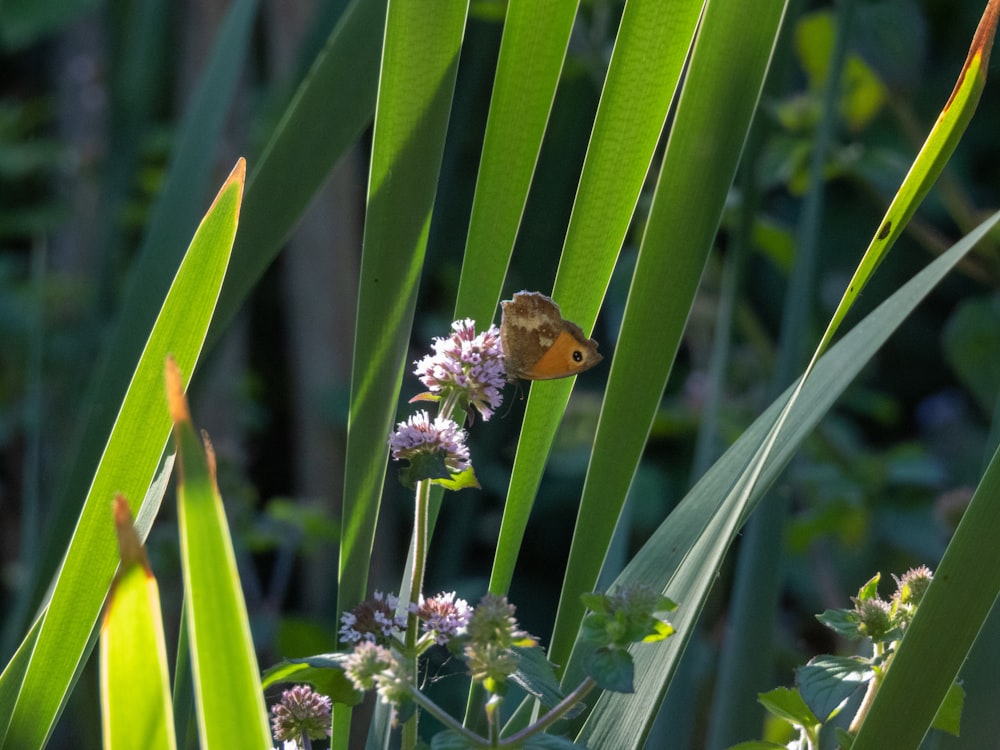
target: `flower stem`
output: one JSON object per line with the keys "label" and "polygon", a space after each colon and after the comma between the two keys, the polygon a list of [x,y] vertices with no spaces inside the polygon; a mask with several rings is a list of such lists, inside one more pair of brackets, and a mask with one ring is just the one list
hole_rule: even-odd
{"label": "flower stem", "polygon": [[575,690],[568,695],[533,724],[499,742],[500,747],[510,746],[518,747],[530,737],[544,730],[558,721],[574,706],[582,700],[598,684],[590,677],[586,677]]}
{"label": "flower stem", "polygon": [[[423,586],[423,578],[426,564],[430,495],[431,484],[427,479],[417,483],[415,495],[415,510],[413,530],[413,558],[411,574],[409,603],[405,636],[406,652],[411,660],[411,673],[415,682],[414,690],[418,679],[418,651],[417,647],[419,623],[416,612]],[[402,747],[406,750],[416,747],[418,739],[417,726],[418,712],[414,712],[410,719],[405,722],[402,729]]]}
{"label": "flower stem", "polygon": [[448,729],[460,735],[475,746],[484,747],[490,747],[489,741],[467,728],[429,698],[418,690],[414,690],[412,696],[415,703],[437,719]]}

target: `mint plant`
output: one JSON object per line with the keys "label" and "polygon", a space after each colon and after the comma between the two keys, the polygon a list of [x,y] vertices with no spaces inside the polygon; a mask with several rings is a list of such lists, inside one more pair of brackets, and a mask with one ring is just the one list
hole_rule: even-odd
{"label": "mint plant", "polygon": [[[579,704],[594,688],[626,693],[633,691],[634,665],[628,648],[632,643],[661,641],[675,632],[663,616],[677,605],[650,587],[638,585],[606,594],[588,593],[581,598],[590,611],[583,623],[584,677],[574,689],[563,692],[554,667],[546,658],[537,640],[520,626],[506,597],[486,593],[474,608],[451,591],[426,598],[421,591],[428,544],[427,523],[431,484],[453,491],[477,485],[464,429],[452,418],[459,413],[470,422],[477,412],[485,424],[501,404],[506,377],[502,347],[495,325],[477,336],[473,320],[453,322],[451,336],[434,339],[434,353],[418,361],[414,372],[429,389],[412,400],[438,403],[436,417],[422,409],[399,424],[388,440],[393,459],[407,464],[399,471],[400,482],[414,489],[413,565],[402,587],[410,592],[407,600],[381,591],[342,614],[340,636],[343,651],[285,663],[271,670],[265,684],[296,675],[295,663],[304,669],[335,670],[343,675],[341,693],[315,700],[312,688],[300,684],[286,692],[271,711],[276,740],[288,747],[309,748],[329,714],[330,700],[355,705],[363,693],[373,690],[394,712],[395,724],[402,724],[402,748],[413,748],[419,745],[418,717],[427,713],[447,728],[432,741],[432,746],[454,748],[499,747],[574,747],[578,745],[548,731],[577,712]],[[465,664],[475,697],[481,696],[487,734],[478,734],[438,706],[422,686],[421,659],[433,647],[443,647]],[[500,711],[511,683],[519,685],[546,709],[531,723],[504,731]]]}
{"label": "mint plant", "polygon": [[[845,639],[856,643],[866,642],[871,656],[847,656],[823,655],[814,658],[796,671],[796,687],[778,688],[759,696],[760,703],[773,715],[791,724],[798,736],[786,745],[757,741],[738,744],[732,750],[761,750],[784,747],[794,750],[817,750],[823,728],[835,732],[840,748],[850,748],[854,736],[867,714],[877,692],[891,666],[894,655],[933,577],[931,570],[924,565],[910,570],[896,580],[897,588],[889,600],[882,599],[876,591],[882,575],[876,574],[860,588],[851,608],[828,610],[816,617],[819,621]],[[954,682],[931,726],[957,735],[964,693],[958,684]],[[831,723],[847,707],[853,705],[854,714],[847,729]],[[860,703],[855,699],[863,693]]]}

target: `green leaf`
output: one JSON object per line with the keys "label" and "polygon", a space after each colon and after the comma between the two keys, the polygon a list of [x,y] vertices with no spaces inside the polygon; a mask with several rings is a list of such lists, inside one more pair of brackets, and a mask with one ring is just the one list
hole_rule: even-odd
{"label": "green leaf", "polygon": [[[172,353],[185,373],[191,373],[198,359],[226,269],[239,216],[245,169],[241,159],[204,217],[179,268],[148,339],[95,474],[37,634],[37,639],[14,704],[0,705],[0,735],[10,747],[40,747],[45,743],[85,651],[118,562],[114,531],[107,522],[107,504],[117,491],[130,498],[144,498],[153,478],[171,427],[163,390],[162,369],[165,358]],[[19,679],[18,670],[6,670],[0,678],[0,696],[15,693],[6,681]]]}
{"label": "green leaf", "polygon": [[816,616],[817,620],[845,639],[853,641],[860,640],[863,636],[859,628],[859,618],[853,610],[841,609],[827,610],[823,613]]}
{"label": "green leaf", "polygon": [[[655,418],[680,343],[756,107],[782,13],[782,3],[711,3],[705,5],[653,196],[626,305],[591,454],[550,649],[550,659],[566,664],[583,613],[578,594],[594,587]],[[690,45],[691,36],[659,44]],[[601,248],[606,241],[596,236],[591,245]],[[661,4],[654,2],[652,12],[663,16]],[[589,270],[577,269],[579,277],[589,277]],[[686,596],[675,598],[687,604]]]}
{"label": "green leaf", "polygon": [[866,582],[859,590],[857,598],[862,601],[867,601],[879,598],[877,588],[881,578],[881,573],[876,573],[873,577]]}
{"label": "green leaf", "polygon": [[[201,76],[185,107],[165,181],[157,195],[135,261],[130,269],[115,323],[89,376],[80,411],[77,444],[68,452],[71,458],[57,498],[58,506],[53,515],[67,520],[46,540],[38,569],[53,570],[65,551],[57,548],[69,535],[69,528],[61,529],[77,515],[80,503],[79,495],[88,489],[105,444],[93,436],[110,434],[134,371],[128,365],[139,360],[166,295],[187,250],[187,242],[197,228],[218,176],[216,156],[222,131],[231,116],[229,105],[243,73],[246,51],[256,15],[257,0],[240,0],[230,3]],[[36,581],[28,596],[35,605],[48,581]],[[143,529],[141,516],[136,522]],[[145,54],[140,45],[138,54]]]}
{"label": "green leaf", "polygon": [[825,655],[811,659],[806,665],[796,669],[796,682],[802,698],[821,722],[826,722],[836,714],[844,703],[857,692],[864,690],[875,674],[869,661],[863,658],[854,656],[844,657]]}
{"label": "green leaf", "polygon": [[472,466],[461,472],[454,474],[450,474],[448,478],[440,479],[433,479],[431,483],[449,490],[454,491],[471,488],[479,488],[480,486]]}
{"label": "green leaf", "polygon": [[235,746],[252,748],[269,747],[271,738],[252,636],[224,508],[216,483],[214,454],[209,443],[203,446],[194,430],[181,384],[181,375],[174,360],[168,358],[166,379],[179,469],[178,493],[178,519],[185,598],[185,611],[200,737],[203,747]]}
{"label": "green leaf", "polygon": [[[790,459],[799,445],[863,366],[924,297],[1000,220],[999,211],[914,277],[861,322],[820,359],[794,405],[744,509],[730,492],[772,427],[795,386],[788,389],[752,425],[694,487],[637,554],[614,584],[621,586],[637,583],[651,585],[683,603],[672,619],[679,635],[665,643],[631,648],[636,661],[636,694],[627,698],[611,694],[601,696],[577,740],[596,747],[603,742],[620,742],[622,737],[640,738],[659,705],[659,698],[675,672],[679,656],[683,652],[723,558],[745,515]],[[1000,523],[978,518],[985,536]],[[905,691],[896,709],[899,716],[908,716]],[[925,683],[919,673],[909,675],[909,685]],[[953,632],[949,624],[938,624],[939,632]],[[940,638],[925,647],[941,650]],[[948,612],[962,611],[962,606],[952,602]],[[998,552],[995,542],[985,560]],[[566,674],[573,675],[575,665],[571,661]],[[962,591],[974,601],[978,594]],[[914,658],[928,658],[926,652]],[[574,652],[573,661],[582,656]]]}
{"label": "green leaf", "polygon": [[542,704],[548,707],[556,706],[564,697],[555,675],[554,666],[548,660],[543,649],[539,647],[531,647],[527,648],[515,647],[514,651],[518,656],[518,667],[516,672],[511,676],[511,680],[520,686],[526,691],[540,700]]}
{"label": "green leaf", "polygon": [[991,49],[1000,7],[993,3],[987,7],[970,49],[970,53],[959,76],[950,98],[945,105],[883,217],[879,230],[873,238],[846,289],[817,348],[813,360],[829,345],[849,311],[889,251],[903,231],[951,157],[975,111],[985,83]]}
{"label": "green leaf", "polygon": [[608,614],[610,610],[610,602],[606,594],[595,593],[585,593],[580,595],[581,603],[588,609],[596,613]]}
{"label": "green leaf", "polygon": [[372,148],[360,276],[347,443],[339,575],[338,610],[343,612],[364,598],[371,553],[387,460],[386,437],[391,431],[409,345],[419,281],[422,270],[466,16],[466,2],[456,2],[430,8],[420,3],[392,3],[387,17]]}
{"label": "green leaf", "polygon": [[668,623],[657,620],[651,624],[653,632],[646,634],[641,640],[645,643],[652,643],[661,641],[675,634],[676,630]]}
{"label": "green leaf", "polygon": [[348,654],[333,653],[298,659],[287,659],[267,669],[263,674],[262,685],[264,689],[278,683],[308,683],[317,691],[329,697],[335,702],[351,706],[356,705],[364,699],[364,693],[354,688],[353,684],[344,674],[343,664]]}
{"label": "green leaf", "polygon": [[494,318],[504,278],[512,253],[561,72],[579,0],[547,0],[544,13],[539,13],[536,3],[514,1],[507,5],[488,118],[480,162],[455,310],[455,319],[471,317],[483,328]]}
{"label": "green leaf", "polygon": [[960,733],[961,718],[965,697],[965,691],[958,683],[953,683],[936,714],[931,726],[936,729],[945,731],[957,737]]}
{"label": "green leaf", "polygon": [[595,680],[602,689],[619,693],[632,693],[634,689],[634,667],[632,656],[624,649],[601,647],[592,651],[583,658],[583,667],[586,673]]}
{"label": "green leaf", "polygon": [[820,722],[810,709],[797,689],[780,687],[766,693],[760,694],[757,699],[769,712],[797,727],[812,727],[818,725]]}
{"label": "green leaf", "polygon": [[[703,4],[700,0],[672,3],[668,13],[658,0],[634,0],[625,5],[593,129],[552,294],[567,319],[575,321],[585,331],[591,330],[625,237],[684,65]],[[507,593],[547,457],[575,380],[574,378],[532,383],[505,507],[490,586],[492,594]],[[582,507],[578,527],[598,530],[598,536],[610,535],[625,493],[603,492]],[[569,626],[575,630],[580,618],[578,595],[594,587],[596,573],[591,581],[564,592],[560,609],[568,605],[576,615]],[[595,542],[576,529],[588,557],[588,567],[599,566],[604,551],[599,539]],[[550,656],[559,664],[567,654],[550,650]],[[558,639],[554,638],[552,648],[558,648]]]}
{"label": "green leaf", "polygon": [[109,597],[101,630],[100,649],[102,721],[105,747],[125,750],[139,744],[151,750],[168,750],[176,747],[169,681],[169,670],[158,588],[124,498],[118,495],[114,504],[115,523],[118,530],[122,561]]}

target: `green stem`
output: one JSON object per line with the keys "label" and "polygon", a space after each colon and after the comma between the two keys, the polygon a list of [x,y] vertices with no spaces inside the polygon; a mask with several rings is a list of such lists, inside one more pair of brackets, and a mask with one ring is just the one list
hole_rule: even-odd
{"label": "green stem", "polygon": [[448,394],[443,401],[439,402],[439,408],[438,415],[445,418],[452,419],[452,416],[458,405],[458,393],[456,389],[449,389]]}
{"label": "green stem", "polygon": [[[413,565],[411,574],[409,604],[407,618],[407,626],[405,635],[406,653],[411,661],[410,670],[414,680],[414,690],[418,676],[418,651],[417,647],[419,622],[416,612],[422,590],[427,554],[427,537],[431,483],[427,479],[417,483],[415,498],[415,511],[413,531]],[[410,719],[405,722],[402,729],[402,746],[404,750],[410,750],[416,747],[418,740],[417,725],[419,712],[414,712]]]}
{"label": "green stem", "polygon": [[598,684],[588,675],[577,688],[540,718],[535,723],[516,733],[503,739],[499,744],[500,747],[517,747],[532,736],[545,730],[559,720],[588,694]]}
{"label": "green stem", "polygon": [[412,696],[415,703],[437,719],[443,725],[448,729],[460,735],[470,743],[478,747],[489,747],[490,743],[487,739],[468,729],[437,704],[421,692],[414,690]]}
{"label": "green stem", "polygon": [[[856,713],[848,729],[852,735],[856,735],[869,711],[888,668],[891,658],[880,668],[876,667],[873,677],[869,683],[863,700]],[[876,656],[879,652],[878,645],[876,645]]]}
{"label": "green stem", "polygon": [[468,729],[421,692],[414,690],[412,696],[415,703],[439,720],[446,728],[458,734],[474,746],[483,748],[498,747],[503,748],[518,747],[531,737],[550,727],[581,701],[596,686],[596,682],[588,676],[578,687],[532,725],[502,740],[485,738]]}

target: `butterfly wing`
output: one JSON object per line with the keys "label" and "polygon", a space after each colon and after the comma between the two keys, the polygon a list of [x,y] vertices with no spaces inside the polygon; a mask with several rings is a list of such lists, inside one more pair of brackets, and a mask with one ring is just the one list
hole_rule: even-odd
{"label": "butterfly wing", "polygon": [[564,319],[557,304],[547,296],[536,292],[519,292],[511,300],[502,302],[502,319],[500,333],[508,377],[533,380],[554,379],[576,374],[592,367],[603,359],[597,351],[597,343],[585,336],[579,326]]}

